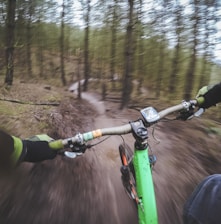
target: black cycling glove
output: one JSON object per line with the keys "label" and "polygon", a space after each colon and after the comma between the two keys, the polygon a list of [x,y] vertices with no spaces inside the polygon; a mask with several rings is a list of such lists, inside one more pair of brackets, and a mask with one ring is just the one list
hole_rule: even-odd
{"label": "black cycling glove", "polygon": [[49,147],[49,143],[46,141],[35,141],[23,140],[23,144],[24,156],[23,161],[32,162],[38,162],[55,158],[57,154],[57,151],[54,150]]}
{"label": "black cycling glove", "polygon": [[[198,94],[198,96],[203,96],[204,100],[204,101],[201,105],[200,103],[200,107],[205,108],[210,108],[208,107],[214,106],[218,103],[221,102],[221,83],[215,85],[210,88],[208,88],[208,91],[203,94]],[[205,88],[207,87],[202,87]]]}

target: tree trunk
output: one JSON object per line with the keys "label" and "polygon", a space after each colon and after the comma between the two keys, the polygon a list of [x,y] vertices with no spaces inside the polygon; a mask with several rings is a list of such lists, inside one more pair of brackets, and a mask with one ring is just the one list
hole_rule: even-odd
{"label": "tree trunk", "polygon": [[32,24],[32,20],[33,8],[33,2],[30,1],[28,7],[28,20],[26,28],[26,55],[27,65],[27,69],[28,77],[32,77],[32,58],[31,47],[32,31],[31,32],[32,26],[31,28]]}
{"label": "tree trunk", "polygon": [[156,83],[156,91],[155,93],[157,98],[161,97],[160,96],[161,90],[162,79],[164,66],[164,41],[162,38],[160,45],[160,47],[159,52],[160,50],[159,59],[158,70],[157,74]]}
{"label": "tree trunk", "polygon": [[44,76],[44,53],[43,42],[41,32],[40,19],[39,17],[38,28],[39,26],[38,31],[39,31],[38,33],[37,42],[38,46],[37,51],[37,61],[39,69],[39,76],[42,77]]}
{"label": "tree trunk", "polygon": [[[204,43],[203,41],[204,47],[204,52],[202,62],[199,82],[198,89],[199,89],[203,86],[208,85],[209,81],[210,81],[211,71],[212,70],[210,65],[209,62],[214,57],[213,53],[214,49],[214,43],[212,43],[209,41],[207,41],[213,38],[211,37],[216,31],[216,22],[214,22],[218,20],[216,13],[218,11],[217,4],[213,4],[212,9],[211,6],[210,4],[205,6],[203,13],[204,13],[203,19],[204,29]],[[206,2],[208,1],[204,0],[205,3],[208,3]]]}
{"label": "tree trunk", "polygon": [[134,49],[133,48],[133,14],[134,4],[134,0],[128,0],[129,6],[129,11],[128,18],[129,20],[127,28],[125,46],[125,68],[123,82],[122,98],[121,105],[121,109],[122,109],[128,105],[130,100],[130,98],[132,91],[132,69]]}
{"label": "tree trunk", "polygon": [[6,39],[6,72],[5,83],[8,85],[12,85],[13,81],[14,62],[13,58],[14,56],[14,38],[15,20],[15,14],[16,4],[16,0],[8,0],[7,17]]}
{"label": "tree trunk", "polygon": [[83,90],[86,91],[87,91],[88,87],[88,83],[90,70],[89,55],[89,34],[90,18],[90,12],[91,8],[90,3],[92,1],[88,0],[87,3],[87,11],[85,20],[86,26],[85,31],[84,48],[84,65],[84,83]]}
{"label": "tree trunk", "polygon": [[64,18],[65,14],[64,9],[65,11],[65,5],[64,0],[63,1],[62,7],[61,20],[61,26],[60,41],[60,55],[61,71],[61,77],[62,83],[65,87],[66,83],[65,73],[64,64]]}
{"label": "tree trunk", "polygon": [[196,50],[194,50],[192,56],[191,56],[189,65],[186,75],[185,89],[184,94],[184,99],[189,100],[191,98],[191,94],[193,89],[194,75],[196,64]]}
{"label": "tree trunk", "polygon": [[77,62],[78,60],[77,69],[77,73],[78,87],[78,99],[81,99],[81,77],[80,73],[81,63],[81,52],[80,49],[77,53],[77,58],[78,56]]}
{"label": "tree trunk", "polygon": [[199,89],[206,85],[208,85],[210,78],[211,67],[208,66],[206,59],[207,59],[206,55],[205,54],[203,58],[202,65],[200,75],[199,83],[198,88]]}
{"label": "tree trunk", "polygon": [[198,4],[200,4],[199,1],[200,0],[194,0],[194,12],[193,23],[194,21],[193,28],[193,41],[192,54],[190,60],[188,69],[186,74],[185,87],[184,95],[184,99],[188,100],[191,98],[192,90],[193,90],[194,76],[196,66],[197,56],[197,51],[198,41],[197,39],[199,31],[199,24],[200,20],[199,13],[199,8]]}
{"label": "tree trunk", "polygon": [[176,43],[174,55],[172,61],[172,69],[169,80],[169,93],[170,93],[169,97],[172,99],[176,94],[176,88],[178,80],[177,81],[177,76],[179,72],[180,49],[181,41],[181,33],[182,31],[180,27],[184,26],[183,25],[181,15],[182,17],[182,13],[180,5],[179,7],[176,11],[176,28],[175,26],[176,32]]}
{"label": "tree trunk", "polygon": [[138,80],[137,91],[138,97],[141,93],[141,90],[143,82],[145,69],[143,68],[145,67],[144,60],[145,51],[143,37],[144,34],[142,21],[143,15],[143,1],[141,0],[139,2],[138,23],[137,21],[138,27],[138,66],[137,70],[138,74]]}
{"label": "tree trunk", "polygon": [[144,73],[144,66],[145,68],[144,61],[144,46],[142,38],[139,39],[139,43],[138,54],[139,52],[138,61],[138,81],[137,92],[139,96],[141,94],[141,90],[143,81]]}
{"label": "tree trunk", "polygon": [[111,35],[111,47],[110,64],[110,68],[111,78],[110,76],[112,83],[112,88],[114,91],[115,87],[115,79],[114,81],[115,69],[116,52],[117,36],[117,24],[116,26],[117,16],[116,9],[118,0],[114,0],[113,13],[112,24]]}
{"label": "tree trunk", "polygon": [[179,71],[179,58],[180,46],[179,39],[175,48],[175,51],[174,56],[172,62],[172,70],[170,75],[169,88],[169,93],[170,93],[169,97],[172,99],[176,94],[176,90],[177,80],[178,82],[177,77],[177,75]]}

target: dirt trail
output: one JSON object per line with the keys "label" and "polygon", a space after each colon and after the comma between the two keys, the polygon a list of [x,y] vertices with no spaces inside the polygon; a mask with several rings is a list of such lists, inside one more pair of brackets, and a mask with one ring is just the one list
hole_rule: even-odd
{"label": "dirt trail", "polygon": [[[84,224],[137,224],[136,210],[132,202],[125,193],[120,180],[120,161],[118,153],[118,146],[122,139],[114,136],[89,150],[82,156],[73,160],[57,156],[56,159],[35,164],[24,163],[17,168],[15,172],[2,178],[0,182],[0,223],[7,224],[43,224],[47,223],[56,224],[71,224],[75,223]],[[208,131],[207,124],[202,120],[195,119],[187,122],[178,121],[159,123],[155,129],[155,136],[161,140],[160,144],[151,136],[152,129],[149,130],[149,135],[151,148],[158,158],[153,173],[159,217],[159,224],[182,224],[182,209],[186,199],[190,195],[194,188],[205,176],[215,173],[221,173],[221,155],[220,151],[221,137],[216,133]],[[83,101],[69,100],[61,105],[60,111],[53,114],[53,127],[56,127],[55,133],[62,137],[69,137],[78,131],[82,132],[104,127],[124,124],[131,120],[137,119],[140,115],[137,111],[129,109],[119,110],[119,104],[99,101],[99,96],[90,93],[84,94],[83,98],[90,102],[92,109]],[[130,134],[124,138],[132,145]],[[96,109],[97,113],[92,112]]]}
{"label": "dirt trail", "polygon": [[[101,169],[103,173],[101,188],[100,194],[107,198],[106,203],[101,204],[100,206],[107,206],[112,218],[108,217],[107,218],[105,223],[114,223],[118,224],[127,223],[137,223],[137,212],[135,207],[126,194],[122,186],[120,174],[120,162],[118,150],[118,146],[122,141],[121,137],[113,136],[106,140],[102,143],[96,146],[96,153],[97,159],[100,163],[97,169]],[[94,121],[94,126],[97,130],[97,128],[113,127],[111,126],[121,125],[125,120],[124,118],[119,124],[119,120],[110,117],[106,112],[107,109],[104,101],[99,100],[99,96],[88,92],[82,94],[82,98],[88,101],[94,109],[98,113]],[[70,90],[75,91],[77,88],[76,83],[70,87]],[[125,139],[130,140],[129,136]],[[117,118],[120,119],[120,117]]]}

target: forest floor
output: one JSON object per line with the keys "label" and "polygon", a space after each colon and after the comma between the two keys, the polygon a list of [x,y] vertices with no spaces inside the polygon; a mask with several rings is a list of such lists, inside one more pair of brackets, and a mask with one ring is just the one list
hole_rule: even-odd
{"label": "forest floor", "polygon": [[[120,160],[118,154],[118,145],[122,142],[122,138],[114,136],[89,150],[82,156],[73,160],[58,156],[53,160],[35,164],[23,163],[8,175],[1,178],[0,185],[0,223],[15,224],[19,223],[30,224],[43,224],[47,223],[56,224],[64,223],[69,224],[75,223],[98,224],[116,224],[137,223],[136,210],[132,202],[128,198],[122,186],[120,178]],[[140,117],[139,111],[132,109],[119,110],[119,102],[101,101],[101,96],[92,92],[85,93],[80,101],[74,94],[66,89],[40,83],[23,83],[17,82],[8,90],[2,87],[0,91],[0,111],[1,127],[12,134],[24,138],[41,133],[46,133],[55,138],[71,137],[78,132],[88,131],[92,129],[124,124]],[[182,211],[185,201],[199,182],[208,175],[221,172],[221,125],[211,119],[202,117],[184,122],[179,121],[163,122],[156,125],[153,138],[151,129],[149,134],[151,149],[157,157],[157,162],[153,171],[159,218],[159,224],[182,224]],[[130,136],[125,136],[125,140],[132,145],[132,140]],[[20,102],[9,102],[14,99]]]}

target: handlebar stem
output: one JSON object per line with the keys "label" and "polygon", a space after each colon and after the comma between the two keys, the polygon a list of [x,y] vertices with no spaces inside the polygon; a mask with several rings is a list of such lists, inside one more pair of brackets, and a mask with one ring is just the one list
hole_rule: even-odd
{"label": "handlebar stem", "polygon": [[147,129],[144,124],[142,119],[139,120],[135,122],[130,122],[130,124],[132,129],[132,133],[137,142],[142,143],[146,142],[146,141],[148,137],[148,133]]}

